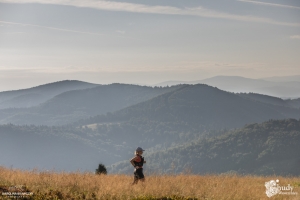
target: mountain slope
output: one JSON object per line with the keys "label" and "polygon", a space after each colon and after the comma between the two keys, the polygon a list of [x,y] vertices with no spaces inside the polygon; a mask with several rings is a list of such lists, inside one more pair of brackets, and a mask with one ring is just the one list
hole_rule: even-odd
{"label": "mountain slope", "polygon": [[287,101],[277,97],[267,96],[269,95],[264,95],[253,93],[238,93],[237,95],[242,97],[245,98],[264,103],[279,106],[285,106],[294,108],[298,108],[287,102]]}
{"label": "mountain slope", "polygon": [[263,94],[271,96],[280,97],[291,97],[295,98],[300,96],[300,82],[293,81],[285,82],[274,82],[258,79],[252,79],[234,76],[219,76],[199,81],[202,83],[210,85],[226,91],[235,92],[249,92]]}
{"label": "mountain slope", "polygon": [[[296,118],[300,116],[299,110],[279,106],[275,106],[258,102],[243,98],[235,94],[230,93],[205,85],[198,84],[200,85],[186,85],[174,91],[162,95],[155,98],[124,109],[116,112],[109,119],[104,117],[97,117],[100,124],[101,120],[108,121],[125,121],[139,119],[143,119],[151,121],[168,122],[183,122],[195,126],[203,125],[214,129],[225,128],[229,128],[242,126],[247,123],[260,122],[270,119]],[[93,123],[97,123],[96,118],[93,122]]]}
{"label": "mountain slope", "polygon": [[65,81],[61,81],[38,86],[32,88],[19,90],[11,91],[0,92],[0,109],[11,108],[20,108],[36,106],[48,100],[61,93],[72,90],[77,90],[95,87],[98,85],[79,81],[72,80],[72,81],[67,80]]}
{"label": "mountain slope", "polygon": [[294,107],[300,109],[300,98],[296,99],[293,99],[292,100],[290,99],[285,101],[292,107]]}
{"label": "mountain slope", "polygon": [[300,108],[300,99],[290,99],[284,100],[280,98],[270,96],[266,95],[257,94],[253,93],[238,93],[237,95],[247,99],[251,99],[251,100],[260,102],[273,105],[278,106],[288,107],[298,109]]}
{"label": "mountain slope", "polygon": [[77,122],[76,126],[88,129],[105,136],[111,143],[118,146],[119,150],[112,150],[115,154],[120,155],[120,158],[130,158],[134,147],[139,145],[154,151],[189,142],[203,136],[205,133],[222,129],[241,127],[248,123],[261,122],[271,119],[300,118],[300,110],[280,106],[276,106],[254,101],[240,97],[238,95],[226,92],[220,90],[206,85],[184,85],[180,88],[151,99],[115,112],[97,116]]}
{"label": "mountain slope", "polygon": [[[103,161],[106,165],[130,158],[135,147],[141,146],[151,152],[156,152],[168,148],[198,140],[209,133],[211,137],[219,135],[225,131],[215,131],[224,128],[240,127],[247,123],[264,121],[270,119],[282,119],[294,116],[300,118],[299,110],[281,106],[276,106],[243,98],[235,94],[230,93],[205,85],[185,85],[169,88],[144,88],[137,86],[114,84],[100,89],[98,95],[90,96],[89,100],[94,100],[100,107],[94,109],[115,109],[109,105],[125,106],[140,97],[145,99],[145,94],[157,95],[156,97],[116,111],[82,120],[71,125],[58,127],[36,126],[25,126],[6,125],[0,126],[1,141],[0,146],[0,152],[8,148],[10,153],[1,155],[5,163],[11,164],[15,163],[19,165],[28,167],[43,166],[58,166],[62,169],[67,169],[68,162],[73,168],[90,168],[97,162]],[[48,108],[41,105],[42,109],[50,109],[46,112],[40,113],[36,112],[31,114],[38,123],[42,120],[60,120],[64,122],[75,118],[73,113],[69,115],[69,110],[64,108],[64,103],[73,102],[69,105],[73,111],[72,104],[79,108],[75,113],[82,117],[79,112],[85,110],[78,106],[82,101],[84,105],[96,106],[92,102],[84,101],[89,94],[94,95],[98,88],[68,92],[62,95],[66,101],[56,102],[57,108],[53,107]],[[25,121],[29,119],[28,109],[16,109],[19,113],[17,119]],[[18,155],[24,152],[31,163],[25,163],[26,160],[18,161]],[[10,115],[14,108],[0,113],[7,118],[17,117]],[[76,157],[84,159],[84,163],[80,164]],[[39,159],[33,160],[28,158],[28,154]],[[50,113],[62,112],[66,114],[56,115]],[[42,157],[49,154],[50,161],[43,161],[49,157]],[[14,141],[14,135],[18,135],[19,140]],[[6,133],[6,126],[13,127]],[[58,159],[54,158],[61,151]],[[27,144],[22,146],[22,141]],[[17,152],[13,150],[19,148]],[[43,165],[40,163],[48,163]]]}
{"label": "mountain slope", "polygon": [[[300,162],[300,157],[298,152],[300,151],[300,121],[290,119],[288,120],[273,120],[260,124],[254,124],[248,125],[241,129],[231,131],[226,134],[217,137],[199,140],[187,145],[171,148],[165,151],[160,151],[149,155],[145,155],[147,160],[146,169],[153,172],[182,172],[186,170],[190,170],[194,173],[198,173],[202,174],[209,173],[223,173],[233,171],[240,173],[262,175],[289,175],[300,176],[300,170],[299,166]],[[110,168],[111,172],[117,173],[121,173],[132,171],[128,161],[115,164]]]}
{"label": "mountain slope", "polygon": [[[23,169],[30,169],[37,168],[40,170],[63,170],[67,171],[86,170],[93,170],[97,165],[100,162],[110,163],[116,160],[113,155],[105,151],[100,147],[93,145],[92,141],[83,137],[84,133],[82,130],[77,130],[70,128],[38,126],[17,126],[9,124],[10,125],[0,125],[0,134],[1,138],[0,143],[0,151],[2,152],[0,155],[1,165],[7,167],[11,166]],[[107,158],[104,161],[103,157]]]}
{"label": "mountain slope", "polygon": [[217,87],[222,90],[231,92],[240,93],[257,93],[276,97],[285,98],[300,98],[300,81],[291,81],[294,80],[299,80],[297,79],[292,79],[289,81],[286,80],[281,82],[268,80],[258,79],[253,79],[236,76],[216,76],[208,79],[193,81],[169,81],[158,84],[158,86],[173,85],[185,83],[186,84],[206,84],[215,87]]}
{"label": "mountain slope", "polygon": [[216,87],[223,90],[234,92],[240,92],[244,90],[244,91],[251,92],[251,89],[256,88],[272,86],[274,84],[273,83],[263,80],[256,79],[252,79],[236,76],[218,76],[207,79],[202,80],[199,82],[206,84]]}
{"label": "mountain slope", "polygon": [[0,110],[0,123],[29,124],[57,125],[61,125],[74,122],[75,121],[97,115],[98,114],[104,114],[108,112],[112,112],[152,98],[175,89],[182,86],[167,87],[163,88],[159,87],[155,87],[155,88],[143,86],[120,84],[112,84],[110,85],[104,85],[86,89],[69,91],[58,95],[44,103],[38,106],[25,109],[10,109]]}
{"label": "mountain slope", "polygon": [[26,108],[35,106],[47,101],[50,97],[42,94],[34,93],[28,93],[30,94],[26,94],[14,97],[10,99],[0,102],[0,109],[11,108]]}
{"label": "mountain slope", "polygon": [[112,150],[122,158],[130,158],[132,155],[132,149],[136,146],[140,146],[151,149],[152,152],[173,146],[189,142],[197,139],[207,133],[216,130],[240,127],[250,123],[261,122],[272,119],[300,118],[300,110],[287,107],[275,106],[243,98],[235,94],[230,93],[205,85],[184,85],[180,88],[149,100],[106,115],[101,115],[84,120],[75,124],[79,127],[84,127],[93,131],[108,136],[105,138],[111,138],[111,142],[119,147],[119,151]]}

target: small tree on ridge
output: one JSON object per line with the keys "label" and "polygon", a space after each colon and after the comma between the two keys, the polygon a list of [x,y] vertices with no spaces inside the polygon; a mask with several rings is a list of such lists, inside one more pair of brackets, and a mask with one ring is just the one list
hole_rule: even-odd
{"label": "small tree on ridge", "polygon": [[106,175],[107,174],[107,170],[105,166],[106,165],[104,165],[100,163],[98,166],[98,167],[95,172],[95,174],[99,174],[98,175],[102,174]]}

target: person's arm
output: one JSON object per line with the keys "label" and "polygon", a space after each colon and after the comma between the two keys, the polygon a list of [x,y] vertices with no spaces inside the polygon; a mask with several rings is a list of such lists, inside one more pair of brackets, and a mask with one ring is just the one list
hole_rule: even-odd
{"label": "person's arm", "polygon": [[136,167],[134,163],[134,162],[136,158],[137,157],[135,157],[131,159],[130,162],[133,166],[134,167]]}

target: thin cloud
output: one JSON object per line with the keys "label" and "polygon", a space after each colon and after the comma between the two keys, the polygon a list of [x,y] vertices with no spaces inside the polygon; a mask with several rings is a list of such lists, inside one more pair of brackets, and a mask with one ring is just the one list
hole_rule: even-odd
{"label": "thin cloud", "polygon": [[287,8],[296,9],[300,9],[300,7],[288,5],[278,4],[263,2],[258,1],[246,0],[237,0],[237,1],[249,3],[263,5],[267,6],[280,7]]}
{"label": "thin cloud", "polygon": [[116,32],[120,34],[125,34],[126,32],[122,30],[117,30]]}
{"label": "thin cloud", "polygon": [[24,34],[26,32],[0,32],[0,34],[8,34],[6,35],[15,34]]}
{"label": "thin cloud", "polygon": [[77,30],[64,29],[52,27],[44,26],[36,25],[32,24],[20,23],[12,22],[4,21],[0,21],[0,23],[15,25],[20,25],[25,26],[36,27],[49,29],[61,31],[67,32],[80,33],[85,34],[98,35],[103,36],[104,34],[97,33],[91,32],[75,31]]}
{"label": "thin cloud", "polygon": [[[54,30],[66,32],[70,32],[74,33],[85,34],[101,36],[107,36],[107,35],[99,33],[92,32],[80,31],[68,29],[57,28],[55,27],[44,26],[32,24],[22,23],[11,22],[5,21],[0,21],[0,25],[1,23],[5,24],[16,25],[26,26],[42,28]],[[129,39],[142,41],[141,39],[129,37],[117,36],[114,37]],[[17,32],[20,33],[24,33],[22,32]],[[0,1],[1,3],[1,0]]]}
{"label": "thin cloud", "polygon": [[300,35],[292,35],[294,36],[290,36],[290,39],[300,39]]}
{"label": "thin cloud", "polygon": [[102,0],[98,1],[92,0],[84,0],[86,1],[78,0],[0,0],[0,2],[5,3],[33,3],[48,4],[63,5],[79,7],[91,8],[100,10],[121,11],[126,12],[143,13],[154,14],[177,15],[196,16],[210,18],[216,18],[232,20],[252,22],[266,23],[271,24],[289,26],[300,26],[300,23],[295,23],[281,22],[266,18],[262,18],[253,16],[246,16],[230,14],[212,10],[201,7],[187,8],[180,8],[169,6],[150,6],[142,4],[127,3],[123,2],[106,1]]}

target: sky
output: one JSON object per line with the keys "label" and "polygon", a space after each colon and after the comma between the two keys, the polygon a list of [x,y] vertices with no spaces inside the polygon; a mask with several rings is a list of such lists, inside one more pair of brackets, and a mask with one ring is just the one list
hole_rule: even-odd
{"label": "sky", "polygon": [[300,75],[300,0],[140,0],[9,0],[0,0],[0,91],[20,89],[62,80],[78,80],[102,84],[117,83],[127,83],[149,85],[172,80],[190,81],[199,80],[219,75],[234,76],[241,76],[249,78],[258,78],[278,76]]}

